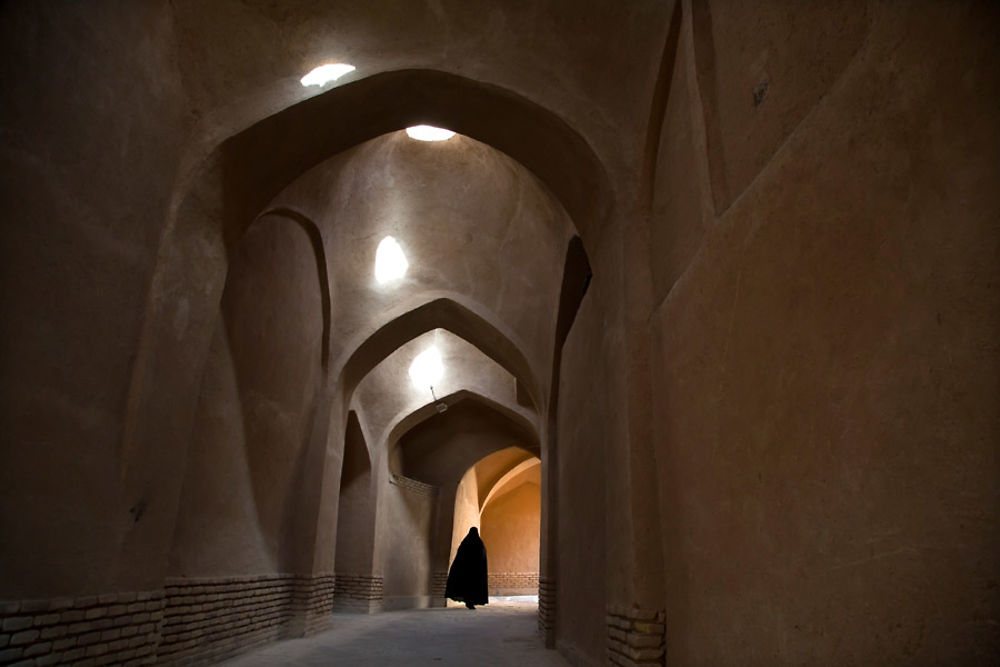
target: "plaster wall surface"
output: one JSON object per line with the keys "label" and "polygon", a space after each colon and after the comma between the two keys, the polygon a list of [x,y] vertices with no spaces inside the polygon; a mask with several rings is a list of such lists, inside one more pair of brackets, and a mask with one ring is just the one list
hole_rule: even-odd
{"label": "plaster wall surface", "polygon": [[[605,521],[614,521],[614,516],[606,505],[605,466],[605,440],[608,436],[606,416],[605,393],[593,389],[601,386],[606,369],[603,362],[606,354],[604,328],[596,295],[591,291],[584,300],[563,351],[563,374],[560,380],[559,449],[559,508],[557,555],[557,598],[556,641],[559,648],[580,664],[600,664],[604,658],[606,629],[603,617],[588,610],[605,608],[607,597],[605,535]],[[567,520],[567,511],[580,520]]]}
{"label": "plaster wall surface", "polygon": [[[981,2],[556,2],[509,4],[470,0],[423,3],[236,0],[77,4],[10,0],[0,4],[0,311],[0,596],[4,618],[25,599],[93,608],[98,595],[161,595],[169,573],[241,577],[247,591],[272,580],[293,591],[289,568],[310,577],[333,569],[346,418],[354,385],[340,376],[346,359],[399,318],[435,298],[461,305],[423,313],[467,322],[534,394],[538,431],[522,412],[462,395],[443,419],[417,414],[398,451],[399,469],[436,485],[453,485],[482,456],[516,444],[540,453],[548,465],[541,569],[555,591],[555,644],[579,665],[606,661],[606,619],[665,612],[666,659],[670,664],[994,664],[1000,652],[998,414],[1000,94],[997,7]],[[428,539],[441,528],[428,494],[390,484],[385,459],[362,418],[381,494],[373,559],[394,598],[419,599],[435,566]],[[553,379],[553,339],[565,242],[576,232],[582,237],[595,274]],[[417,262],[398,291],[373,289],[370,264],[378,239],[395,233]],[[395,131],[406,123],[446,118],[467,135],[441,145],[417,145]],[[359,70],[323,92],[303,89],[297,77],[322,60],[348,60]],[[355,366],[366,372],[410,338],[442,324],[414,318]],[[372,425],[387,418],[369,405]]]}
{"label": "plaster wall surface", "polygon": [[441,328],[422,335],[401,346],[372,370],[358,386],[352,402],[379,448],[387,448],[394,444],[389,442],[394,428],[420,408],[431,405],[433,401],[430,386],[415,386],[409,374],[409,368],[418,355],[433,346],[439,351],[444,371],[442,377],[434,385],[434,395],[447,402],[456,400],[454,395],[459,392],[470,392],[521,415],[526,421],[534,420],[534,414],[517,403],[515,395],[515,381],[512,375],[469,343]]}
{"label": "plaster wall surface", "polygon": [[[291,563],[290,515],[298,506],[294,496],[300,484],[302,449],[309,433],[321,370],[322,309],[319,277],[312,245],[306,232],[296,223],[270,216],[256,223],[246,234],[232,263],[223,297],[215,354],[220,355],[221,378],[207,375],[192,447],[171,558],[176,574],[196,576],[257,573],[261,571],[288,571]],[[263,553],[254,553],[253,547],[265,546]]]}
{"label": "plaster wall surface", "polygon": [[[268,208],[294,210],[317,222],[331,260],[332,299],[337,313],[331,332],[331,358],[338,362],[383,323],[384,314],[421,303],[435,293],[458,294],[489,312],[491,321],[505,323],[534,369],[549,364],[552,315],[558,295],[559,261],[573,228],[561,206],[528,170],[494,148],[460,135],[443,142],[417,142],[400,130],[374,139],[343,153],[307,172],[275,199]],[[410,266],[402,279],[379,285],[373,272],[376,249],[384,237],[392,235],[400,244]]]}
{"label": "plaster wall surface", "polygon": [[335,555],[335,569],[338,574],[371,574],[374,565],[372,561],[374,543],[376,489],[374,485],[369,450],[356,415],[352,413],[349,417],[347,431],[345,438],[343,466],[340,481],[340,496],[338,506],[337,540]]}
{"label": "plaster wall surface", "polygon": [[387,608],[400,607],[425,606],[429,593],[431,552],[430,537],[435,497],[431,494],[415,491],[399,485],[391,484],[384,487],[381,501],[386,506],[385,525],[387,533],[381,555],[380,572],[384,580],[384,593]]}
{"label": "plaster wall surface", "polygon": [[[975,3],[890,5],[873,3],[851,15],[847,4],[805,7],[788,24],[730,34],[727,27],[747,18],[735,3],[711,3],[716,75],[730,85],[691,79],[690,53],[679,53],[670,94],[716,96],[718,134],[708,160],[722,160],[728,191],[707,171],[688,197],[712,191],[716,205],[733,200],[724,214],[696,233],[697,205],[675,190],[654,225],[688,227],[690,238],[705,237],[650,320],[654,343],[652,397],[667,583],[665,594],[668,660],[677,664],[794,664],[837,660],[845,663],[990,664],[999,652],[995,630],[998,535],[997,398],[998,266],[998,140],[997,69],[990,59],[997,13]],[[661,167],[669,175],[686,171],[698,146],[668,102]],[[799,69],[798,61],[833,42],[838,44],[819,69]],[[764,100],[754,109],[752,83],[769,70],[773,78]],[[652,229],[652,257],[671,256]],[[779,36],[793,24],[805,31],[791,40]],[[705,46],[694,16],[694,52]],[[772,142],[785,135],[776,150],[746,142]]]}
{"label": "plaster wall surface", "polygon": [[[5,179],[4,206],[14,224],[4,226],[4,418],[13,446],[5,449],[5,501],[20,506],[42,488],[48,501],[23,515],[8,514],[6,527],[18,545],[35,545],[4,557],[13,569],[10,595],[94,592],[118,585],[131,589],[158,584],[172,537],[190,433],[225,273],[224,248],[201,220],[219,221],[224,195],[219,161],[202,162],[221,140],[311,94],[296,81],[318,55],[305,44],[340,43],[368,74],[401,65],[431,67],[449,60],[437,45],[455,28],[482,14],[466,3],[399,23],[380,19],[405,13],[302,3],[280,10],[270,5],[223,2],[207,7],[199,3],[148,3],[115,10],[33,3],[3,4],[4,61],[23,65],[4,70],[4,149]],[[497,12],[497,20],[533,26],[531,41],[551,51],[554,61],[571,61],[588,42],[573,38],[552,41],[538,26],[562,20],[547,10],[531,19]],[[483,74],[500,62],[509,84],[519,79],[508,57],[515,40],[512,33],[487,46],[472,38],[462,47]],[[579,15],[589,25],[650,26],[651,4],[619,18],[596,6]],[[574,77],[582,88],[560,99],[565,109],[595,109],[579,103],[592,83],[591,68],[580,64]],[[387,37],[400,25],[426,25],[426,34],[405,44]],[[596,114],[591,123],[612,145],[620,138]],[[45,442],[52,465],[36,466],[37,442]],[[52,561],[44,578],[31,575],[40,558]],[[552,94],[543,75],[529,87]],[[628,113],[617,92],[603,99]],[[146,507],[138,525],[129,509]],[[37,525],[61,527],[39,535]],[[22,553],[43,554],[24,561]],[[87,480],[66,486],[64,479]]]}
{"label": "plaster wall surface", "polygon": [[[208,136],[232,133],[234,123],[272,114],[280,105],[312,94],[300,88],[297,78],[321,61],[347,61],[358,67],[358,74],[417,67],[457,73],[523,93],[580,130],[605,163],[620,168],[636,158],[642,142],[635,134],[619,132],[619,127],[640,128],[645,123],[647,89],[655,76],[655,58],[670,8],[659,1],[641,0],[624,5],[564,0],[518,7],[499,5],[488,0],[445,0],[430,6],[403,5],[387,0],[358,5],[350,2],[299,2],[293,7],[272,5],[268,2],[225,0],[206,7],[198,1],[186,0],[173,6],[173,22],[178,35],[179,71],[191,104]],[[525,67],[518,53],[536,53],[535,66]],[[224,25],[226,39],[217,37]],[[248,48],[265,43],[269,48]]]}
{"label": "plaster wall surface", "polygon": [[475,472],[479,490],[478,501],[480,508],[484,507],[489,496],[495,492],[501,480],[505,480],[513,470],[531,459],[535,458],[528,452],[520,448],[513,447],[493,453],[476,463]]}
{"label": "plaster wall surface", "polygon": [[398,446],[402,456],[401,463],[403,474],[430,484],[449,486],[456,485],[467,469],[489,454],[514,446],[529,450],[537,448],[529,424],[518,422],[475,399],[466,399],[451,407],[446,413],[438,414],[415,426],[400,439]]}
{"label": "plaster wall surface", "polygon": [[483,510],[481,532],[488,556],[489,572],[538,573],[539,563],[540,485],[536,482],[524,482],[490,501]]}
{"label": "plaster wall surface", "polygon": [[748,186],[799,123],[826,94],[857,55],[870,30],[872,4],[865,0],[851,0],[803,5],[786,0],[779,0],[762,5],[717,2],[691,3],[690,12],[693,50],[715,210],[721,214]]}
{"label": "plaster wall surface", "polygon": [[[0,164],[0,309],[0,504],[11,510],[0,511],[2,597],[49,596],[110,589],[116,581],[120,545],[136,523],[128,510],[135,505],[120,481],[120,452],[132,359],[138,340],[162,222],[168,214],[178,166],[190,126],[176,65],[172,19],[168,6],[152,3],[127,7],[7,3],[0,10],[0,42],[3,46]],[[164,509],[152,506],[147,520]],[[107,45],[111,34],[117,35],[115,47]]]}
{"label": "plaster wall surface", "polygon": [[[699,156],[696,152],[692,106],[691,85],[688,79],[693,73],[693,55],[690,50],[671,43],[673,50],[668,54],[669,86],[660,132],[655,170],[652,181],[651,204],[647,249],[652,298],[656,302],[662,301],[686,268],[702,244],[708,221],[703,214],[703,198],[711,196],[707,179],[699,178]],[[683,17],[677,14],[673,20],[679,24]]]}

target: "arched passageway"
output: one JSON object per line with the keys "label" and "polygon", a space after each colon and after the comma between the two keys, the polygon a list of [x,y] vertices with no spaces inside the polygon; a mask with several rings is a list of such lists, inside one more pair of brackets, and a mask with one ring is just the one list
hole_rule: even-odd
{"label": "arched passageway", "polygon": [[[499,210],[494,222],[451,201],[448,234],[475,218],[481,234],[497,224],[497,238],[518,257],[518,246],[531,237],[535,253],[496,268],[520,277],[515,280],[487,272],[463,281],[468,293],[448,292],[444,276],[422,275],[419,235],[408,240],[415,273],[398,287],[375,290],[392,306],[384,312],[359,298],[365,266],[347,267],[352,230],[341,219],[353,215],[349,206],[318,207],[309,193],[330,187],[348,202],[359,200],[351,174],[380,165],[395,170],[396,190],[405,189],[406,178],[441,179],[434,154],[397,135],[387,135],[317,166],[286,187],[239,241],[222,234],[221,241],[230,247],[223,305],[241,295],[253,305],[253,281],[267,280],[268,270],[282,276],[287,262],[265,244],[259,257],[243,261],[244,247],[277,221],[306,232],[316,267],[314,277],[275,303],[276,310],[249,310],[277,329],[269,331],[250,316],[234,322],[224,309],[219,320],[248,357],[264,350],[276,371],[264,374],[246,397],[220,398],[211,392],[215,369],[202,380],[203,402],[215,408],[231,401],[235,414],[245,409],[251,428],[244,428],[251,491],[255,474],[273,484],[279,467],[289,469],[282,505],[272,495],[258,500],[260,516],[240,518],[213,510],[177,523],[171,577],[208,578],[219,566],[203,559],[207,542],[231,543],[230,534],[256,535],[262,560],[247,570],[311,571],[303,590],[301,626],[308,630],[325,624],[331,591],[335,608],[370,611],[441,603],[440,590],[447,567],[456,488],[473,450],[481,456],[515,441],[539,455],[545,444],[537,426],[543,418],[553,322],[543,316],[557,308],[559,275],[554,262],[572,227],[563,209],[524,167],[464,137],[454,139],[449,160],[479,159],[489,202]],[[454,387],[430,401],[400,389],[400,360],[425,336],[441,337],[445,332],[468,347],[464,356],[480,358],[490,369],[449,367],[455,378]],[[313,313],[318,325],[319,356],[312,393],[295,418],[268,399],[267,388],[277,382],[287,351],[304,349],[282,332],[299,327],[279,310],[290,307]],[[199,497],[226,496],[231,489],[207,483],[210,460],[233,466],[215,440],[219,431],[210,427],[214,416],[194,425],[203,442],[190,460],[182,507],[195,507]],[[393,449],[399,441],[415,442],[440,419],[444,405],[451,438],[489,442],[456,456],[409,456],[406,472],[393,471],[395,451],[418,451],[421,445]],[[410,194],[405,206],[416,210],[440,207],[439,189],[424,186]],[[359,209],[355,215],[369,216],[375,232],[382,223],[378,210]],[[217,526],[215,533],[190,531],[188,523]],[[210,353],[226,369],[227,348]],[[538,232],[546,228],[552,240],[540,247]],[[485,256],[472,253],[467,261],[483,266]],[[275,435],[288,438],[292,449],[279,447]],[[437,272],[454,270],[439,262]],[[218,451],[208,460],[203,452]]]}
{"label": "arched passageway", "polygon": [[[433,604],[455,527],[453,486],[494,447],[521,447],[540,460],[539,619],[547,642],[581,666],[605,661],[727,665],[764,661],[992,665],[998,652],[998,351],[997,246],[1000,98],[996,3],[774,2],[386,2],[229,0],[80,3],[0,2],[0,167],[0,626],[0,662],[212,662],[248,646],[321,631],[350,575],[370,583],[366,607]],[[371,265],[391,236],[407,269],[383,281]],[[322,88],[304,87],[301,76],[324,61],[355,68]],[[486,520],[517,490],[466,496]],[[427,143],[403,131],[419,122],[459,132]],[[438,379],[410,379],[418,359],[441,361]],[[355,543],[354,520],[372,529]]]}
{"label": "arched passageway", "polygon": [[490,596],[537,595],[540,557],[541,487],[541,460],[526,450],[516,447],[510,447],[492,453],[477,462],[463,476],[458,488],[451,548],[451,559],[470,526],[477,526],[486,547],[488,556],[488,581]]}

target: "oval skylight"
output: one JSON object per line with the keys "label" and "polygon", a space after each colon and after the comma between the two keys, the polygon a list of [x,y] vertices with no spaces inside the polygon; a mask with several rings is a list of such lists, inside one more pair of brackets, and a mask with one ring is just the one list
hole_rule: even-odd
{"label": "oval skylight", "polygon": [[443,376],[444,370],[442,359],[439,351],[436,346],[431,346],[415,357],[409,368],[409,375],[414,386],[421,388],[429,387],[436,383]]}
{"label": "oval skylight", "polygon": [[317,86],[321,87],[332,81],[334,81],[346,74],[357,69],[352,65],[340,63],[328,63],[315,68],[299,80],[304,87],[313,86]]}
{"label": "oval skylight", "polygon": [[376,251],[375,266],[375,278],[379,284],[402,278],[408,269],[408,262],[402,249],[396,240],[391,236],[386,236],[379,244]]}
{"label": "oval skylight", "polygon": [[430,142],[435,141],[444,141],[449,139],[455,135],[455,132],[447,129],[424,125],[419,125],[405,129],[408,136],[413,139]]}

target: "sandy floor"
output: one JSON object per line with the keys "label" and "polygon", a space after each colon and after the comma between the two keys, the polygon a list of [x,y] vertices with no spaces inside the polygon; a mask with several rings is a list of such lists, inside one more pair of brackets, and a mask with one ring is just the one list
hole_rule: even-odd
{"label": "sandy floor", "polygon": [[546,650],[537,631],[537,598],[532,596],[510,598],[491,598],[490,604],[470,611],[459,605],[446,608],[400,611],[371,615],[336,614],[332,630],[308,638],[279,642],[223,663],[230,666],[317,665],[380,665],[504,665],[565,667],[569,664],[554,651]]}

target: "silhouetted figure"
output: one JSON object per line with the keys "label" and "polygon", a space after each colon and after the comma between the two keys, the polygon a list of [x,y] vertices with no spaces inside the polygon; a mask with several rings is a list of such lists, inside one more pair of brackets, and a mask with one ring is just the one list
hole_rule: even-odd
{"label": "silhouetted figure", "polygon": [[472,609],[478,604],[488,604],[487,556],[485,546],[479,535],[477,527],[472,527],[466,537],[462,540],[450,569],[445,592],[446,597],[457,601],[464,602],[467,608]]}

